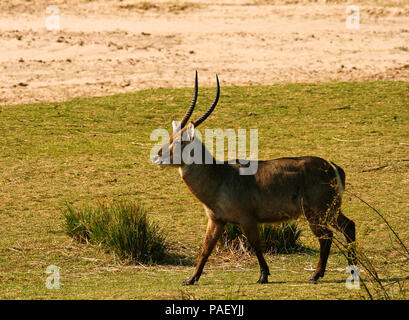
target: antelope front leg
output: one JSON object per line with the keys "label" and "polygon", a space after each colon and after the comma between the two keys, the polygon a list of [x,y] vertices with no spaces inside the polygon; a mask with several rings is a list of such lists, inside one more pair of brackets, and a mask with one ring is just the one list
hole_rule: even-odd
{"label": "antelope front leg", "polygon": [[209,218],[207,228],[205,240],[203,249],[195,270],[194,274],[183,282],[182,285],[193,285],[197,281],[198,281],[202,273],[205,264],[212,251],[224,229],[225,223],[219,221],[215,221]]}

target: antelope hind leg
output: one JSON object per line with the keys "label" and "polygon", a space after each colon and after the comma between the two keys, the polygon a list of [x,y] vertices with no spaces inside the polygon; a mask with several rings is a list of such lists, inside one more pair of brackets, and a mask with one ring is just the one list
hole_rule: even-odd
{"label": "antelope hind leg", "polygon": [[268,275],[270,275],[269,268],[263,256],[263,252],[260,239],[258,227],[256,221],[245,221],[247,222],[241,223],[244,233],[248,240],[251,246],[255,252],[260,266],[260,276],[257,282],[261,284],[268,283]]}

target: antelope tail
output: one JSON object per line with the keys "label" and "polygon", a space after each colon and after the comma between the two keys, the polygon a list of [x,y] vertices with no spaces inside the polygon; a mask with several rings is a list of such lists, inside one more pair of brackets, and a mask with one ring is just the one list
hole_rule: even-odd
{"label": "antelope tail", "polygon": [[345,188],[345,173],[343,169],[332,162],[329,163],[334,170],[336,176],[337,184],[337,189],[338,193],[342,200],[342,198]]}

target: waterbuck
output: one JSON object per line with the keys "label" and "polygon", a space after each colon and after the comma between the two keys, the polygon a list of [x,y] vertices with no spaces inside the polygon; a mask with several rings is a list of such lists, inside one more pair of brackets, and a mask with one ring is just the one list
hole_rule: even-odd
{"label": "waterbuck", "polygon": [[[318,264],[310,280],[315,282],[324,275],[333,235],[330,226],[343,233],[348,243],[348,264],[355,264],[356,259],[354,246],[355,238],[355,223],[343,215],[340,208],[345,187],[345,174],[342,168],[333,163],[318,157],[311,156],[283,158],[257,162],[257,171],[250,175],[240,175],[240,164],[218,163],[195,134],[195,128],[208,118],[216,106],[220,95],[220,87],[217,75],[217,95],[211,107],[197,120],[187,124],[196,104],[198,93],[198,82],[196,73],[194,95],[192,102],[185,115],[170,137],[169,141],[159,149],[153,160],[155,164],[168,167],[177,167],[182,178],[189,189],[203,205],[208,217],[208,224],[202,252],[193,275],[182,283],[189,286],[199,280],[205,264],[224,229],[226,222],[240,225],[245,235],[256,254],[260,267],[260,275],[258,283],[268,283],[269,268],[264,258],[258,228],[259,223],[279,223],[305,216],[313,233],[318,238],[320,246],[320,255]],[[200,150],[203,161],[199,163],[187,163],[180,156],[177,162],[174,156],[174,150],[179,147],[182,152],[188,147],[190,152]],[[210,164],[208,158],[213,159]]]}

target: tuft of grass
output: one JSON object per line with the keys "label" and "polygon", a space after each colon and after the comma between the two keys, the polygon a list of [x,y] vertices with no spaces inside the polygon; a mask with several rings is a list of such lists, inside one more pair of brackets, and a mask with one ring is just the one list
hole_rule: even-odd
{"label": "tuft of grass", "polygon": [[107,251],[112,252],[121,259],[129,261],[133,263],[157,263],[162,261],[166,253],[166,246],[165,239],[158,225],[149,221],[145,210],[136,203],[122,201],[120,202],[104,202],[95,207],[76,208],[67,204],[67,207],[63,214],[65,218],[65,230],[68,235],[81,242],[87,242],[99,245]]}
{"label": "tuft of grass", "polygon": [[409,48],[405,46],[399,46],[394,48],[397,50],[404,51],[406,52],[409,52]]}
{"label": "tuft of grass", "polygon": [[[276,226],[266,225],[259,225],[259,231],[260,237],[263,244],[265,253],[292,253],[300,251],[303,246],[300,241],[301,230],[296,223],[282,223]],[[244,252],[249,250],[250,246],[239,226],[232,224],[227,224],[220,240],[222,248],[231,250]]]}
{"label": "tuft of grass", "polygon": [[300,241],[301,230],[296,223],[283,223],[277,226],[263,225],[259,227],[260,233],[261,238],[264,243],[264,251],[270,253],[289,253],[298,252],[303,247]]}

